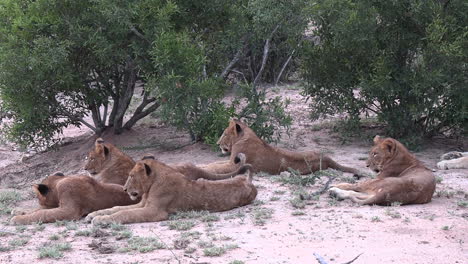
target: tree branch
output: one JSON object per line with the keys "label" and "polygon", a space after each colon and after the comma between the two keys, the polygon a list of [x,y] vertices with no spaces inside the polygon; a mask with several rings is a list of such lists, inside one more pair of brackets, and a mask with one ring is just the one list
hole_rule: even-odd
{"label": "tree branch", "polygon": [[273,36],[278,29],[280,25],[280,23],[279,23],[270,34],[266,41],[264,46],[264,50],[263,54],[261,67],[254,80],[253,85],[255,87],[259,81],[264,70],[268,56],[270,46],[270,42],[273,37]]}
{"label": "tree branch", "polygon": [[283,65],[275,81],[275,85],[276,87],[278,83],[283,73],[283,72],[289,63],[296,50],[294,49],[291,54]]}
{"label": "tree branch", "polygon": [[244,36],[241,47],[239,48],[230,63],[225,67],[220,76],[221,78],[225,78],[228,73],[230,70],[237,62],[240,58],[243,53],[244,50],[247,43],[247,36]]}

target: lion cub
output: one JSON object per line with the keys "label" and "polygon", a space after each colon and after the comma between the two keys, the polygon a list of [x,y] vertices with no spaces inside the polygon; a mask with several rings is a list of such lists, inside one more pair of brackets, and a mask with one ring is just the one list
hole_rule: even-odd
{"label": "lion cub", "polygon": [[337,185],[329,190],[331,195],[341,199],[351,199],[353,202],[365,205],[370,204],[389,205],[395,202],[403,204],[421,204],[430,202],[436,187],[435,175],[428,169],[399,142],[397,140],[390,138],[381,139],[378,135],[374,139],[374,145],[369,153],[369,157],[367,161],[367,167],[378,173],[377,178],[355,184],[343,183]]}
{"label": "lion cub", "polygon": [[36,222],[42,222],[46,223],[61,220],[77,220],[91,212],[107,208],[118,205],[128,205],[136,203],[135,199],[131,199],[123,189],[121,185],[101,183],[88,176],[65,176],[61,171],[47,177],[39,184],[35,184],[33,188],[39,201],[40,208],[32,211],[24,215],[19,215],[15,216],[11,219],[11,223],[18,224],[28,224]]}
{"label": "lion cub", "polygon": [[185,210],[195,210],[224,211],[249,204],[256,198],[257,191],[252,182],[251,165],[245,165],[249,171],[249,176],[240,175],[230,179],[216,181],[202,180],[195,181],[187,178],[176,170],[154,159],[154,157],[147,156],[142,160],[137,162],[135,166],[131,171],[124,187],[131,199],[136,200],[141,197],[141,201],[137,204],[128,206],[119,206],[89,214],[86,218],[87,222],[92,220],[93,224],[114,222],[123,223],[151,222],[160,221],[168,219],[169,214]]}
{"label": "lion cub", "polygon": [[[124,185],[128,177],[129,172],[135,165],[135,161],[112,144],[105,142],[102,138],[98,138],[95,142],[94,148],[89,153],[87,157],[87,162],[84,169],[89,172],[95,178],[104,183],[112,183],[122,185]],[[236,167],[229,172],[224,174],[218,174],[209,172],[190,163],[178,164],[173,166],[174,169],[183,174],[188,178],[194,180],[201,179],[214,180],[218,180],[231,178],[240,173],[244,164],[245,164],[246,158],[244,154],[240,153],[235,159]]]}

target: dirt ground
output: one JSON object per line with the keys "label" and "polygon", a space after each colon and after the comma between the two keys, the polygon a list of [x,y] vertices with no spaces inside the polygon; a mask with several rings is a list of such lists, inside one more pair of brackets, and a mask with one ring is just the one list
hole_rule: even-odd
{"label": "dirt ground", "polygon": [[[82,221],[16,226],[7,224],[11,216],[5,213],[0,215],[0,263],[256,263],[318,263],[313,253],[320,255],[329,263],[345,263],[360,255],[353,263],[468,263],[468,170],[436,170],[436,164],[440,155],[448,151],[466,149],[466,140],[435,139],[422,145],[416,156],[435,172],[438,180],[437,190],[431,203],[423,205],[391,206],[357,206],[348,201],[338,201],[324,194],[317,199],[305,202],[297,200],[298,193],[312,192],[322,188],[327,178],[323,177],[312,186],[302,186],[289,182],[287,177],[258,174],[254,180],[259,192],[257,199],[253,204],[227,212],[177,214],[174,220],[152,223],[95,227]],[[84,158],[96,138],[86,129],[73,127],[65,130],[64,144],[56,150],[32,155],[19,152],[10,145],[0,145],[0,193],[17,191],[21,196],[20,201],[8,205],[4,212],[14,208],[34,208],[36,203],[30,187],[51,172],[83,173]],[[270,94],[289,98],[293,102],[287,110],[294,118],[290,136],[284,135],[279,146],[295,150],[313,150],[326,152],[340,163],[366,171],[365,162],[375,130],[364,131],[359,137],[346,140],[332,130],[333,119],[313,123],[308,117],[308,105],[295,86],[286,86],[279,89],[270,88]],[[133,130],[120,136],[105,135],[103,139],[116,145],[136,159],[147,153],[152,153],[160,160],[167,163],[192,162],[199,165],[226,158],[202,143],[191,144],[188,135],[149,118]],[[332,182],[353,181],[350,174],[343,174]],[[54,253],[46,253],[53,245],[67,245]]]}

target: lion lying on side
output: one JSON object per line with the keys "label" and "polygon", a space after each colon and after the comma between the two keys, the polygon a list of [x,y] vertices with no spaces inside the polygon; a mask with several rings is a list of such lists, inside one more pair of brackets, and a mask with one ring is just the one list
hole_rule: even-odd
{"label": "lion lying on side", "polygon": [[355,184],[343,183],[337,185],[329,190],[330,194],[340,199],[350,199],[354,202],[365,205],[368,204],[389,205],[395,202],[403,204],[421,204],[430,202],[435,190],[436,183],[434,174],[410,153],[401,143],[394,139],[390,138],[382,139],[377,135],[374,139],[374,145],[370,151],[367,163],[367,167],[378,173],[377,178],[359,183]]}
{"label": "lion lying on side", "polygon": [[137,202],[129,197],[123,189],[121,185],[100,183],[91,177],[87,176],[66,176],[62,173],[58,172],[45,178],[40,184],[35,184],[33,188],[39,201],[41,207],[24,215],[19,215],[15,216],[11,219],[11,223],[18,224],[28,224],[36,222],[42,222],[46,223],[61,220],[77,220],[94,211],[112,207],[118,205],[129,205]]}
{"label": "lion lying on side", "polygon": [[[146,156],[144,160],[139,161],[131,171],[124,187],[130,197],[135,200],[141,197],[141,201],[137,204],[128,206],[119,206],[112,208],[95,212],[88,215],[86,218],[87,222],[92,220],[93,224],[114,222],[121,223],[154,222],[168,219],[169,214],[179,211],[188,210],[224,211],[249,204],[254,200],[257,194],[257,190],[252,183],[252,175],[249,170],[249,176],[240,175],[230,179],[216,181],[200,180],[196,181],[190,180],[174,169],[156,160],[152,157]],[[244,165],[249,168],[251,165]]]}
{"label": "lion lying on side", "polygon": [[218,173],[225,173],[231,171],[238,166],[234,161],[236,157],[239,153],[244,153],[247,158],[246,162],[252,165],[254,173],[262,171],[271,174],[278,174],[291,168],[298,171],[302,174],[306,174],[320,170],[331,168],[345,172],[353,173],[357,176],[361,175],[359,171],[353,168],[340,165],[329,157],[316,152],[309,151],[305,152],[295,152],[271,146],[257,136],[254,131],[240,121],[231,119],[228,126],[224,131],[217,143],[220,147],[223,153],[231,153],[229,161],[213,163],[201,166],[204,169]]}
{"label": "lion lying on side", "polygon": [[441,156],[441,161],[437,163],[437,167],[442,170],[453,169],[468,169],[468,152],[462,152],[452,151]]}
{"label": "lion lying on side", "polygon": [[[102,138],[98,138],[93,149],[89,153],[87,157],[87,162],[84,169],[86,170],[97,179],[104,183],[112,183],[122,185],[124,185],[132,168],[135,166],[135,161],[112,144],[105,142]],[[218,174],[210,172],[189,163],[174,165],[173,168],[184,175],[188,178],[193,180],[202,179],[213,180],[228,179],[240,173],[240,171],[245,170],[243,167],[246,161],[245,155],[241,153],[235,158],[236,167],[229,171],[223,174]]]}

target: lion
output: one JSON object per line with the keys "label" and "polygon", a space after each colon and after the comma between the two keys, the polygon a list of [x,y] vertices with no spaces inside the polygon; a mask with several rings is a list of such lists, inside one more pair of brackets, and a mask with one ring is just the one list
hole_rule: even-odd
{"label": "lion", "polygon": [[329,190],[330,194],[340,199],[350,199],[354,202],[363,205],[369,205],[373,204],[382,205],[391,205],[392,203],[411,204],[422,204],[430,202],[436,187],[436,182],[434,174],[427,168],[399,142],[395,139],[389,138],[384,139],[377,136],[374,139],[374,145],[369,153],[369,157],[366,165],[378,174],[376,179],[366,181],[354,184],[344,183],[339,184],[333,187]]}
{"label": "lion", "polygon": [[[89,153],[87,157],[87,162],[84,169],[87,171],[97,179],[104,183],[112,183],[122,185],[124,185],[128,177],[129,172],[135,166],[135,161],[112,144],[105,142],[102,138],[98,138],[95,142],[95,146]],[[227,179],[233,177],[242,171],[246,161],[245,154],[239,153],[235,159],[236,168],[234,168],[230,171],[225,173],[216,174],[198,167],[195,165],[190,163],[176,164],[172,166],[174,169],[183,174],[188,178],[194,180],[200,179],[215,180]]]}
{"label": "lion", "polygon": [[446,153],[445,154],[441,156],[441,161],[437,163],[437,167],[442,170],[455,169],[468,169],[468,152],[463,152],[454,151]]}
{"label": "lion", "polygon": [[104,142],[103,138],[98,138],[95,142],[94,148],[89,153],[87,157],[87,161],[84,169],[94,177],[103,183],[110,183],[124,185],[126,181],[128,174],[135,164],[135,161],[112,144]]}
{"label": "lion", "polygon": [[86,175],[81,175],[65,176],[62,172],[57,172],[47,177],[39,184],[34,184],[33,189],[39,201],[40,208],[34,210],[23,215],[14,216],[10,221],[15,224],[30,224],[36,222],[50,223],[60,220],[77,220],[94,211],[112,207],[118,205],[129,205],[134,204],[139,201],[131,199],[123,189],[121,185],[104,183],[99,182],[93,178]]}
{"label": "lion", "polygon": [[239,153],[244,153],[247,158],[246,163],[251,164],[253,168],[253,172],[265,172],[274,175],[292,168],[302,174],[306,174],[320,170],[331,168],[345,172],[353,173],[356,177],[363,175],[356,169],[340,165],[328,156],[323,154],[311,151],[303,152],[295,152],[271,146],[257,136],[253,130],[243,123],[237,120],[231,119],[228,126],[224,131],[217,143],[223,153],[230,153],[230,161],[217,162],[201,166],[204,170],[212,171],[218,173],[225,173],[231,171],[238,166],[234,161]]}
{"label": "lion", "polygon": [[248,176],[240,175],[230,179],[216,181],[204,180],[190,180],[173,168],[147,155],[143,160],[137,162],[135,166],[131,171],[124,188],[132,200],[142,199],[138,204],[127,206],[117,206],[112,208],[94,212],[87,216],[86,220],[94,224],[115,222],[120,223],[154,222],[168,219],[169,214],[186,210],[207,210],[211,212],[224,211],[249,204],[256,198],[257,190],[252,183],[251,165],[247,164]]}

